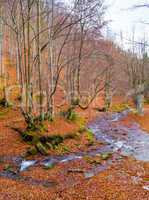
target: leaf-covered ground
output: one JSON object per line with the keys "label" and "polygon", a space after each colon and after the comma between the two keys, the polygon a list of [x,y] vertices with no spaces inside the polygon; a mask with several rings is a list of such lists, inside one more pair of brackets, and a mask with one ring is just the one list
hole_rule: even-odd
{"label": "leaf-covered ground", "polygon": [[[30,168],[26,171],[20,173],[21,177],[15,180],[9,179],[11,178],[0,177],[0,200],[6,199],[11,200],[85,200],[149,200],[149,193],[148,189],[149,185],[149,163],[147,162],[136,161],[135,159],[121,156],[114,160],[112,164],[106,169],[91,178],[85,178],[83,173],[99,165],[98,160],[94,158],[93,162],[89,159],[82,159],[59,164],[46,170],[40,166],[35,166]],[[5,161],[1,158],[22,155],[30,145],[25,143],[17,132],[12,129],[13,126],[18,127],[25,128],[25,124],[18,110],[11,109],[5,110],[1,109],[0,124],[0,168],[0,173],[4,170],[10,170],[11,166],[9,159]],[[60,119],[54,122],[48,126],[48,133],[54,133],[52,132],[63,134],[73,131],[77,131],[78,127],[71,122],[68,122],[60,118]],[[87,143],[88,141],[86,137],[82,136],[76,140],[71,139],[65,143],[71,152],[87,151],[89,149],[87,148],[94,149],[101,144],[95,142],[93,146],[89,147]],[[120,122],[126,126],[128,126],[135,121],[140,123],[143,129],[148,130],[149,111],[147,106],[146,108],[144,117],[138,117],[137,115],[131,114]],[[90,120],[96,116],[91,117],[84,113],[88,120]],[[36,155],[36,158],[43,159],[44,156]],[[106,163],[106,160],[101,160],[102,164]],[[50,154],[56,153],[51,151]]]}

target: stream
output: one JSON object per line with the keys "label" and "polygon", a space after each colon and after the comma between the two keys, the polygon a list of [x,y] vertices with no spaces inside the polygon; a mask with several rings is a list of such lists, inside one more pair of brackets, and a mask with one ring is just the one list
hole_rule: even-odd
{"label": "stream", "polygon": [[[129,111],[125,111],[121,113],[117,113],[110,116],[106,115],[102,118],[96,120],[89,125],[89,127],[93,132],[98,140],[102,141],[110,145],[113,151],[114,152],[118,151],[122,156],[131,156],[140,161],[145,161],[145,162],[149,161],[149,152],[148,154],[149,148],[149,134],[141,129],[138,123],[133,123],[131,127],[124,126],[115,122],[117,122],[126,117]],[[113,127],[113,121],[115,124]]]}
{"label": "stream", "polygon": [[41,181],[35,180],[29,177],[25,177],[25,178],[20,175],[20,172],[24,171],[31,167],[41,166],[46,167],[58,164],[82,159],[85,156],[94,156],[105,153],[111,153],[113,156],[107,160],[102,164],[95,166],[89,171],[84,172],[84,178],[90,178],[101,172],[105,170],[113,163],[114,163],[123,156],[133,156],[136,160],[145,161],[149,161],[149,152],[148,154],[149,146],[149,134],[141,129],[139,125],[135,122],[130,128],[115,122],[118,122],[127,116],[130,111],[126,109],[124,112],[120,113],[108,114],[104,114],[104,116],[98,118],[94,121],[88,124],[88,128],[90,128],[94,134],[97,140],[103,142],[104,144],[103,146],[98,148],[95,150],[86,152],[74,153],[62,156],[53,156],[47,157],[41,161],[35,160],[24,160],[21,158],[3,158],[3,160],[11,160],[17,166],[18,170],[17,172],[7,171],[3,171],[0,176],[23,181],[27,182],[34,185],[42,185],[48,187],[53,186],[52,182]]}

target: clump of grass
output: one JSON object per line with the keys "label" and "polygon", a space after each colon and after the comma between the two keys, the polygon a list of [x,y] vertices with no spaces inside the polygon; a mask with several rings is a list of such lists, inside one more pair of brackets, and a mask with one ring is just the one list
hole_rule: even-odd
{"label": "clump of grass", "polygon": [[70,108],[66,111],[61,111],[60,114],[61,116],[68,120],[75,122],[76,121],[78,117],[77,113],[72,109],[74,108]]}
{"label": "clump of grass", "polygon": [[66,119],[67,120],[77,124],[80,128],[80,131],[82,129],[83,130],[82,133],[84,131],[85,123],[85,122],[84,118],[80,116],[77,112],[75,112],[74,108],[70,108],[66,111],[62,111],[61,110],[60,115]]}
{"label": "clump of grass", "polygon": [[93,145],[94,141],[95,137],[94,139],[94,135],[91,129],[87,129],[86,131],[88,143],[88,145]]}
{"label": "clump of grass", "polygon": [[78,115],[76,122],[76,124],[80,127],[78,128],[82,129],[82,132],[84,130],[85,132],[85,125],[86,123],[84,118]]}
{"label": "clump of grass", "polygon": [[74,111],[72,111],[69,115],[67,119],[73,122],[77,121],[78,117],[78,114]]}
{"label": "clump of grass", "polygon": [[28,123],[27,131],[28,129],[28,131],[32,131],[37,132],[37,131],[41,133],[43,132],[47,132],[47,128],[45,124],[43,123],[41,123],[41,119],[37,118],[33,118],[31,122]]}
{"label": "clump of grass", "polygon": [[122,103],[124,104],[119,104],[112,106],[111,111],[114,112],[119,112],[117,113],[122,112],[125,110],[126,110],[130,108],[129,104],[128,104]]}
{"label": "clump of grass", "polygon": [[55,147],[56,152],[60,155],[63,155],[70,152],[70,148],[64,144],[63,143],[56,146]]}
{"label": "clump of grass", "polygon": [[48,155],[48,151],[45,145],[40,142],[39,141],[36,145],[36,147],[38,151],[39,152],[43,155]]}
{"label": "clump of grass", "polygon": [[50,142],[53,147],[56,146],[57,146],[62,143],[63,143],[64,139],[62,136],[58,135],[53,135],[55,136],[51,136],[47,137],[47,141]]}

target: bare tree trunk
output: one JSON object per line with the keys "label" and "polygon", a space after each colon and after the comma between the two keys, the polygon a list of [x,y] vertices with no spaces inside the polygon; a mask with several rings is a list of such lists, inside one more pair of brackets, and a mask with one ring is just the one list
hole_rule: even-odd
{"label": "bare tree trunk", "polygon": [[28,93],[29,109],[29,114],[33,113],[32,112],[32,94],[31,90],[32,92],[31,75],[31,65],[30,67],[31,59],[31,53],[30,49],[31,51],[30,44],[30,18],[31,12],[30,14],[31,10],[31,2],[32,1],[28,0],[27,4],[28,8],[27,19],[27,40],[28,54],[27,53],[28,57],[28,64],[27,62],[28,68],[28,84],[27,82],[28,88]]}
{"label": "bare tree trunk", "polygon": [[137,95],[136,96],[136,108],[138,112],[138,114],[143,115],[144,113],[144,95],[143,94],[139,94]]}
{"label": "bare tree trunk", "polygon": [[41,13],[40,10],[41,3],[40,5],[40,0],[37,0],[37,51],[38,59],[37,61],[38,73],[39,89],[39,94],[40,92],[39,96],[40,106],[40,112],[41,120],[43,120],[44,116],[42,104],[43,104],[43,95],[42,86],[42,82],[41,67],[41,59],[40,44],[40,29],[41,25],[40,18],[41,20],[40,15]]}

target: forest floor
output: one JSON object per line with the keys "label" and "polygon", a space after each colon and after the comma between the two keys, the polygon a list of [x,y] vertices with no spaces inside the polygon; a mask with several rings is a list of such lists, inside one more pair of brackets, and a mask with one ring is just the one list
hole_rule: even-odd
{"label": "forest floor", "polygon": [[[20,166],[22,162],[22,158],[31,145],[23,141],[19,133],[14,130],[14,128],[21,128],[23,131],[26,127],[23,117],[17,108],[7,108],[9,109],[0,108],[0,200],[84,200],[149,200],[149,162],[141,161],[132,156],[120,155],[121,147],[114,153],[110,155],[104,153],[104,150],[109,150],[108,145],[99,140],[101,139],[93,138],[91,134],[86,131],[80,131],[80,123],[75,123],[58,116],[53,122],[45,124],[47,129],[46,134],[51,135],[57,135],[64,136],[68,134],[77,133],[77,137],[72,137],[65,141],[57,148],[48,151],[48,156],[45,156],[38,154],[24,159],[31,161],[38,161],[32,166],[23,171],[20,171]],[[145,106],[145,111],[144,116],[139,116],[135,114],[131,113],[121,119],[111,122],[106,127],[107,118],[104,113],[98,112],[96,108],[99,106],[99,100],[97,105],[85,111],[76,110],[85,121],[86,125],[93,121],[96,129],[98,124],[94,123],[94,120],[101,119],[105,124],[102,128],[107,131],[107,134],[116,134],[113,132],[117,132],[117,136],[124,137],[126,136],[123,128],[129,129],[134,123],[139,124],[141,130],[145,130],[141,134],[149,133],[149,106]],[[43,165],[43,161],[47,161],[52,157],[56,164],[46,167]],[[10,76],[15,77],[15,72],[6,59]],[[10,84],[14,84],[16,80],[12,80]],[[106,115],[112,115],[110,113]],[[141,145],[141,141],[138,146]]]}
{"label": "forest floor", "polygon": [[[20,127],[23,129],[25,125],[23,118],[17,109],[6,109],[0,108],[0,174],[1,172],[0,181],[0,200],[81,200],[86,200],[84,199],[93,200],[149,200],[149,162],[140,161],[130,156],[122,156],[118,155],[118,152],[110,158],[113,162],[105,167],[109,157],[102,159],[97,158],[99,154],[93,155],[87,155],[91,152],[95,151],[103,146],[104,144],[98,140],[94,139],[93,144],[89,144],[90,141],[85,132],[80,134],[77,138],[73,138],[66,141],[63,145],[64,149],[57,149],[49,152],[49,156],[66,156],[70,154],[78,155],[79,152],[88,152],[82,158],[69,160],[68,162],[58,162],[55,166],[51,166],[47,169],[40,165],[35,165],[24,171],[18,173],[16,166],[13,166],[14,158],[22,156],[30,146],[30,144],[26,144],[19,135],[12,127]],[[148,121],[149,117],[149,106],[145,106],[145,116],[138,116],[135,114],[129,114],[121,120],[117,121],[112,124],[113,128],[117,123],[129,128],[134,122],[140,124],[141,128],[142,129],[149,133],[149,125]],[[58,133],[62,135],[72,132],[77,132],[79,127],[75,123],[67,121],[60,117],[59,117],[48,125],[48,134]],[[89,110],[80,114],[85,116],[87,123],[97,118],[101,118],[105,114]],[[30,160],[38,159],[38,161],[41,161],[48,157],[37,154],[39,155],[29,157]],[[97,173],[93,174],[91,170],[97,171]],[[6,175],[4,171],[11,172]]]}

